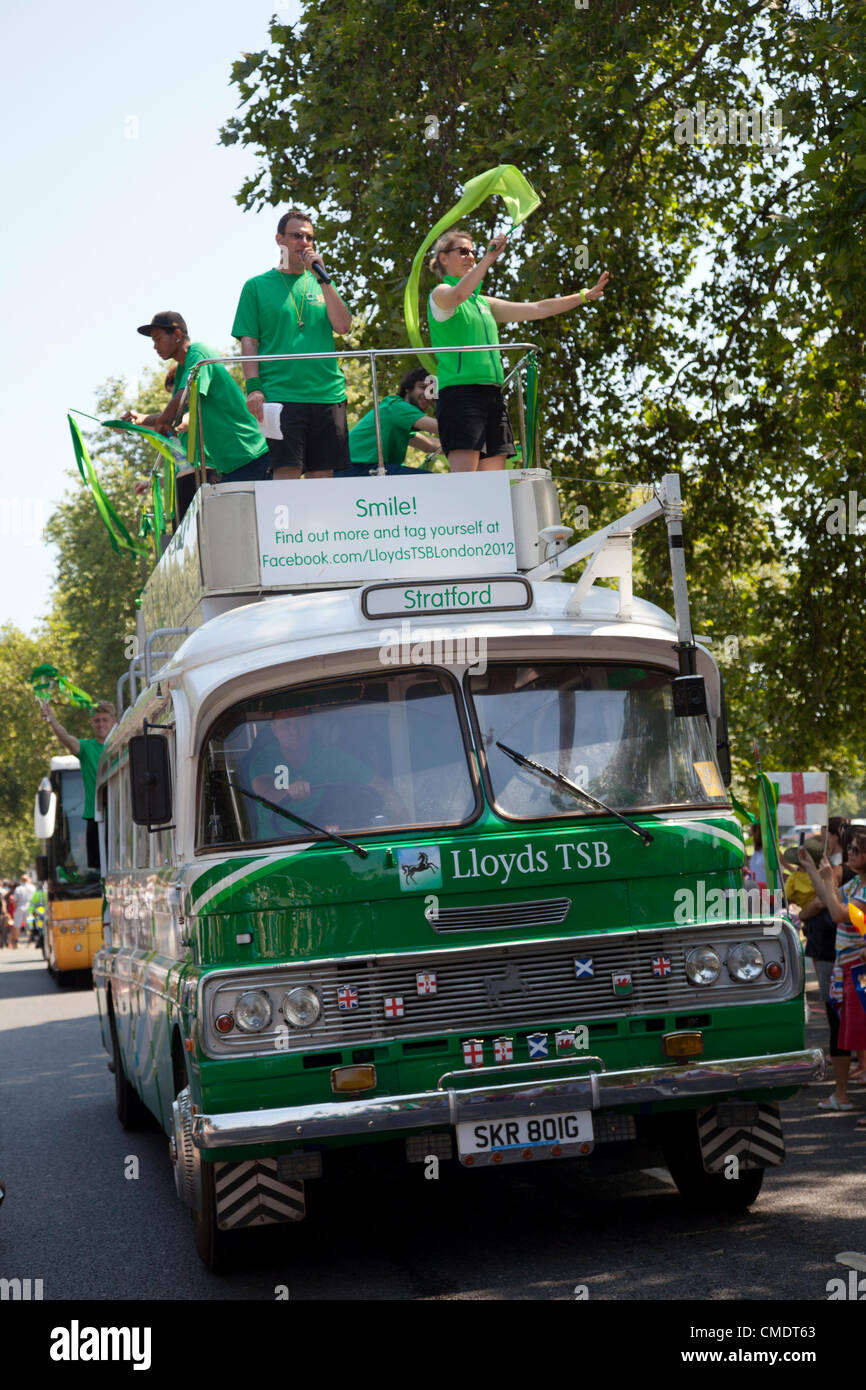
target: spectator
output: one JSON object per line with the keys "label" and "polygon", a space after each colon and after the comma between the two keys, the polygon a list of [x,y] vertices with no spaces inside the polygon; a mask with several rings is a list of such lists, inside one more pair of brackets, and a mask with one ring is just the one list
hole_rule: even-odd
{"label": "spectator", "polygon": [[8,880],[3,880],[0,890],[0,948],[6,947],[8,944],[12,921],[11,915],[9,911],[8,901],[11,890],[11,885]]}
{"label": "spectator", "polygon": [[12,927],[10,934],[10,945],[11,949],[17,949],[19,932],[26,926],[31,901],[35,890],[29,873],[23,872],[20,883],[13,892],[13,902],[14,906]]}
{"label": "spectator", "polygon": [[798,853],[799,861],[809,875],[815,891],[836,924],[836,966],[842,977],[838,1030],[834,1046],[832,1017],[831,1022],[831,1061],[834,1078],[834,1089],[830,1096],[818,1106],[823,1110],[846,1111],[852,1108],[848,1093],[851,1050],[862,1052],[866,1047],[866,1014],[860,1005],[851,975],[852,966],[866,959],[863,938],[850,920],[849,904],[866,893],[866,831],[855,830],[849,841],[847,854],[852,876],[838,890],[833,880],[833,869],[826,857],[822,858],[820,867],[816,868],[808,851],[803,846]]}
{"label": "spectator", "polygon": [[[334,334],[345,335],[351,329],[351,314],[331,284],[321,284],[311,270],[315,262],[325,271],[322,256],[315,248],[315,236],[310,216],[294,207],[279,219],[276,240],[281,249],[281,266],[247,280],[242,289],[232,330],[245,356],[280,354],[302,355],[334,352]],[[261,424],[265,401],[280,403],[280,439],[268,439],[273,478],[328,478],[349,467],[345,380],[336,358],[316,360],[245,361],[242,366],[246,382],[247,408]]]}

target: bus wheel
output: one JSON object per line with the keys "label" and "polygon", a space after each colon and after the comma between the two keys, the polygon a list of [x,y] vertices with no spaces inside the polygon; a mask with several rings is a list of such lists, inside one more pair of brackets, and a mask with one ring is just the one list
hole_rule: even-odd
{"label": "bus wheel", "polygon": [[119,1046],[113,1009],[110,1015],[110,1027],[112,1036],[116,1109],[117,1116],[123,1128],[130,1131],[151,1127],[152,1121],[150,1113],[126,1077]]}
{"label": "bus wheel", "polygon": [[689,1206],[695,1209],[723,1214],[735,1214],[744,1212],[755,1202],[761,1189],[764,1175],[764,1168],[748,1168],[741,1171],[737,1177],[726,1177],[724,1172],[709,1173],[704,1169],[695,1112],[685,1112],[667,1117],[666,1130],[663,1146],[665,1160],[680,1194]]}
{"label": "bus wheel", "polygon": [[238,1233],[224,1231],[218,1226],[214,1164],[201,1161],[200,1153],[192,1141],[191,1131],[192,1113],[188,1086],[179,1092],[172,1108],[172,1128],[170,1150],[178,1196],[191,1209],[195,1249],[208,1270],[214,1274],[228,1273],[233,1267],[238,1251]]}

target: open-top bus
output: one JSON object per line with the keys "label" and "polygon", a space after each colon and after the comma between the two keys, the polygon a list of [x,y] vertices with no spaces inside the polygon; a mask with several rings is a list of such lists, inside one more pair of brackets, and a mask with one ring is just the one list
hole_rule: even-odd
{"label": "open-top bus", "polygon": [[93,841],[87,834],[88,823],[84,820],[84,790],[79,761],[72,755],[52,757],[48,774],[42,781],[36,795],[34,811],[34,830],[41,843],[41,852],[36,861],[36,878],[45,895],[42,949],[50,973],[60,985],[66,985],[91,970],[94,955],[103,941],[103,901],[99,865],[87,862],[98,857],[95,850],[87,851]]}
{"label": "open-top bus", "polygon": [[[474,1183],[478,1170],[514,1162],[535,1170],[561,1158],[590,1170],[646,1166],[660,1152],[683,1194],[700,1204],[737,1211],[756,1199],[765,1167],[784,1158],[779,1102],[822,1073],[822,1054],[805,1048],[803,951],[789,921],[741,903],[744,843],[724,782],[729,775],[722,683],[712,656],[691,635],[678,479],[668,475],[644,504],[570,546],[550,473],[530,467],[505,473],[202,486],[143,592],[145,650],[131,662],[129,704],[106,743],[98,790],[110,925],[94,966],[104,1045],[112,1055],[119,1117],[129,1127],[151,1111],[168,1134],[178,1193],[192,1211],[197,1249],[218,1270],[244,1227],[302,1218],[309,1195],[340,1172],[345,1152],[375,1144],[382,1160],[450,1162]],[[675,617],[632,595],[632,536],[657,517],[667,525]],[[577,583],[563,582],[564,568],[583,560]]]}

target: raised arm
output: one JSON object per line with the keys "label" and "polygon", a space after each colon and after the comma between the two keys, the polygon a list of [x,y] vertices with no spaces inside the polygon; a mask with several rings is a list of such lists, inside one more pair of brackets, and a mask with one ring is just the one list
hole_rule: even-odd
{"label": "raised arm", "polygon": [[848,921],[849,917],[847,904],[842,901],[837,892],[832,876],[832,869],[826,856],[822,858],[820,867],[816,868],[810,854],[805,848],[801,847],[798,852],[798,861],[803,869],[808,873],[817,897],[826,908],[835,922]]}
{"label": "raised arm", "polygon": [[609,272],[604,271],[593,288],[576,294],[533,302],[518,303],[488,297],[488,303],[494,319],[498,323],[539,320],[569,312],[601,298],[609,278]]}
{"label": "raised arm", "polygon": [[433,298],[439,308],[453,310],[468,299],[473,292],[481,283],[486,272],[504,250],[507,239],[504,234],[494,238],[484,256],[453,286],[438,284],[433,291]]}
{"label": "raised arm", "polygon": [[72,735],[59,723],[48,701],[40,701],[40,707],[42,716],[58,739],[74,756],[78,757],[80,750],[80,740]]}

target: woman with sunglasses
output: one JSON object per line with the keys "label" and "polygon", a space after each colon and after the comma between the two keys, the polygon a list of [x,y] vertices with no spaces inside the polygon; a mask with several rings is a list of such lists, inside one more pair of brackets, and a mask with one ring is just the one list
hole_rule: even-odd
{"label": "woman with sunglasses", "polygon": [[479,293],[485,273],[504,251],[507,236],[496,236],[477,264],[472,238],[464,231],[454,229],[437,238],[428,266],[440,282],[432,291],[428,301],[428,321],[432,348],[491,345],[494,350],[439,354],[437,362],[438,396],[436,410],[441,444],[453,472],[501,470],[515,446],[503,394],[504,375],[500,354],[495,348],[499,341],[497,324],[543,319],[570,311],[602,297],[609,275],[605,270],[594,288],[564,297],[524,303],[504,301]]}
{"label": "woman with sunglasses", "polygon": [[[862,1054],[866,1046],[866,1014],[860,1004],[851,974],[852,967],[866,960],[866,942],[853,923],[848,909],[852,901],[862,905],[866,892],[866,831],[855,830],[851,835],[847,850],[848,865],[853,872],[851,877],[838,888],[833,880],[833,870],[826,857],[822,858],[820,866],[816,868],[807,850],[800,848],[797,859],[809,875],[817,896],[822,902],[837,925],[836,938],[836,964],[842,972],[842,989],[838,1034],[834,1044],[834,1028],[831,1014],[831,1062],[835,1083],[833,1093],[819,1105],[820,1110],[845,1111],[853,1108],[848,1095],[851,1050]],[[857,1127],[866,1127],[862,1119]]]}

